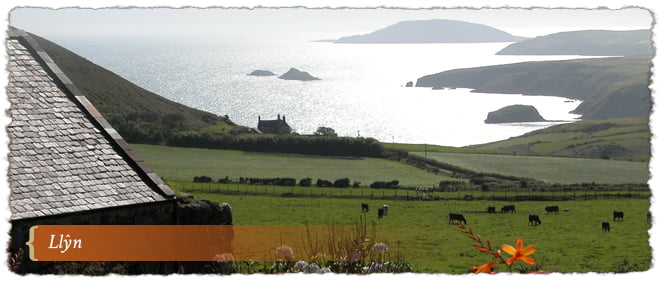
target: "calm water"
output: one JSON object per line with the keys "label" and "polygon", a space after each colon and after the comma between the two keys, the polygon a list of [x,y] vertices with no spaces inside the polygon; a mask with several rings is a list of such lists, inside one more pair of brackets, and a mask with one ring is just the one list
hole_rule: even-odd
{"label": "calm water", "polygon": [[[180,103],[222,115],[226,115],[239,124],[256,127],[258,116],[267,119],[276,118],[277,114],[286,115],[288,123],[299,133],[311,133],[321,126],[334,128],[339,135],[373,137],[385,142],[420,143],[460,146],[501,140],[560,123],[553,122],[518,124],[484,124],[487,113],[512,104],[534,105],[545,119],[571,121],[578,116],[569,114],[580,102],[554,97],[472,93],[469,89],[437,90],[404,87],[405,83],[425,75],[452,69],[538,60],[575,59],[579,56],[498,56],[492,55],[510,43],[452,44],[342,44],[274,39],[252,40],[229,39],[223,40],[143,40],[87,41],[57,41],[73,51],[147,89]],[[254,77],[245,75],[255,69],[269,70],[279,75],[292,67],[305,71],[323,80],[307,82],[282,80],[275,77]]]}

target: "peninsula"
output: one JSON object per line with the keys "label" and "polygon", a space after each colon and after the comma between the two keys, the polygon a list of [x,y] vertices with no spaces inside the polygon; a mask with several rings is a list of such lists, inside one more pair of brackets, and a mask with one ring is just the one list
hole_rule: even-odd
{"label": "peninsula", "polygon": [[652,107],[651,92],[649,88],[650,81],[651,57],[614,57],[610,58],[582,59],[575,60],[530,62],[451,70],[425,76],[418,79],[415,86],[420,87],[440,88],[444,87],[471,88],[474,92],[555,96],[584,100],[572,113],[583,115],[582,120],[648,116]]}

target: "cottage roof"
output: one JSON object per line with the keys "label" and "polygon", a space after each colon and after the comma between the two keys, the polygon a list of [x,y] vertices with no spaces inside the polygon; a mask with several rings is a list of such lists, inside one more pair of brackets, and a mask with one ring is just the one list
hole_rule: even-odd
{"label": "cottage roof", "polygon": [[280,131],[284,130],[288,133],[290,132],[290,128],[285,119],[284,115],[282,120],[280,114],[276,120],[262,120],[259,116],[258,126],[258,130],[263,133],[277,133]]}
{"label": "cottage roof", "polygon": [[9,202],[12,220],[16,220],[139,204],[172,200],[174,195],[171,189],[153,172],[145,164],[53,61],[45,51],[25,32],[11,28],[6,42],[9,74],[7,93],[10,104],[9,113],[11,121],[7,127],[9,141],[8,168],[8,179],[11,192]]}
{"label": "cottage roof", "polygon": [[273,128],[275,129],[288,124],[283,121],[284,120],[260,120],[259,123],[258,127],[264,127]]}

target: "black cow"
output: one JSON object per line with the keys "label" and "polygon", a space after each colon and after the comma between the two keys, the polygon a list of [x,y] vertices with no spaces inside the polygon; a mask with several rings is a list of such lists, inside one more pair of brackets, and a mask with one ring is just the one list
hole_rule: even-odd
{"label": "black cow", "polygon": [[362,212],[368,212],[369,210],[369,205],[367,203],[363,203],[361,204],[362,210]]}
{"label": "black cow", "polygon": [[558,214],[559,212],[559,206],[555,205],[550,205],[545,207],[546,214],[553,213]]}
{"label": "black cow", "polygon": [[382,218],[385,214],[385,210],[384,207],[380,207],[379,209],[378,207],[378,219]]}
{"label": "black cow", "polygon": [[384,215],[386,216],[388,213],[389,206],[385,204],[385,205],[382,206],[382,207],[384,210]]}
{"label": "black cow", "polygon": [[613,221],[617,221],[619,219],[621,221],[623,221],[624,214],[623,211],[613,211]]}
{"label": "black cow", "polygon": [[609,222],[605,221],[603,222],[602,223],[602,231],[605,232],[609,232],[610,230],[610,226]]}
{"label": "black cow", "polygon": [[463,224],[467,224],[466,220],[462,214],[450,213],[449,216],[449,223],[452,224],[456,221],[461,222],[463,222]]}
{"label": "black cow", "polygon": [[504,213],[508,212],[515,213],[516,211],[515,205],[506,205],[501,208],[501,212]]}
{"label": "black cow", "polygon": [[650,223],[651,223],[651,221],[652,217],[651,212],[647,212],[646,217],[647,222]]}
{"label": "black cow", "polygon": [[496,209],[495,206],[490,206],[488,207],[487,208],[487,212],[490,213],[496,213]]}
{"label": "black cow", "polygon": [[539,216],[535,214],[530,214],[529,217],[529,224],[532,225],[537,225],[541,224],[541,222]]}

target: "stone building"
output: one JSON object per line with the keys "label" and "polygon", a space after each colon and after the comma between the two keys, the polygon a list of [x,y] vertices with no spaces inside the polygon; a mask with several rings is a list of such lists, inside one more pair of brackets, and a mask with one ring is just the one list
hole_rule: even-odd
{"label": "stone building", "polygon": [[259,115],[258,120],[258,129],[261,133],[268,134],[290,134],[292,131],[291,127],[287,124],[285,114],[282,118],[279,113],[276,120],[262,120]]}
{"label": "stone building", "polygon": [[[26,245],[29,228],[34,225],[128,225],[139,224],[144,225],[187,224],[187,220],[178,215],[178,210],[183,209],[173,191],[145,163],[63,72],[47,53],[28,33],[11,27],[6,42],[9,76],[6,91],[10,103],[9,114],[11,120],[6,129],[9,141],[8,166],[7,178],[10,190],[9,203],[11,228],[9,249],[10,255]],[[148,272],[165,273],[172,272],[176,266],[158,263]]]}

